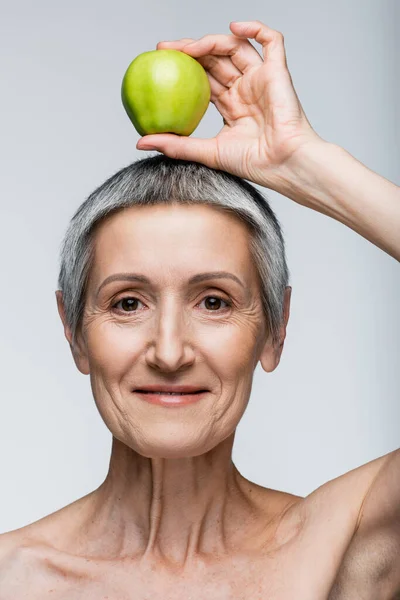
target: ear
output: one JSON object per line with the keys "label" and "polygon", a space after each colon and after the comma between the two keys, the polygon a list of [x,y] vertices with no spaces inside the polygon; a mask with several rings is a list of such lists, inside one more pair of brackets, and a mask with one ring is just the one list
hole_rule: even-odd
{"label": "ear", "polygon": [[65,337],[69,343],[70,347],[76,366],[81,373],[87,375],[90,373],[88,360],[84,342],[80,333],[76,337],[75,343],[72,342],[72,333],[70,328],[66,321],[65,311],[62,292],[61,290],[55,291],[57,303],[58,311],[63,324]]}
{"label": "ear", "polygon": [[269,339],[266,343],[261,353],[260,360],[262,367],[266,372],[273,372],[279,364],[286,336],[286,329],[290,313],[290,305],[292,288],[288,285],[285,290],[284,296],[283,319],[280,329],[279,340],[274,346]]}

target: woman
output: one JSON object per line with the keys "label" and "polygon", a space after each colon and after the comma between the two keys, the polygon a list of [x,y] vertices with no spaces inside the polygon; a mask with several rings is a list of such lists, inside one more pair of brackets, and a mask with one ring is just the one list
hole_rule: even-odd
{"label": "woman", "polygon": [[[158,44],[158,48],[176,48],[197,58],[208,71],[214,102],[224,119],[224,127],[212,141],[165,135],[144,136],[136,145],[141,149],[159,149],[165,156],[156,156],[123,169],[94,192],[74,215],[63,244],[57,304],[77,368],[89,376],[96,404],[114,439],[108,476],[97,490],[55,513],[0,537],[0,600],[27,598],[144,599],[301,599],[395,598],[400,592],[400,520],[399,451],[392,452],[321,486],[305,498],[258,486],[244,478],[234,466],[231,455],[235,430],[249,400],[254,370],[259,361],[267,373],[277,367],[283,347],[290,308],[290,291],[283,242],[278,222],[260,194],[241,177],[281,193],[299,203],[338,219],[398,260],[400,256],[400,188],[366,168],[343,149],[320,138],[311,128],[294,90],[287,67],[282,35],[259,22],[230,24],[233,35],[209,35],[188,45],[189,39]],[[263,59],[247,39],[252,38],[263,45]]]}

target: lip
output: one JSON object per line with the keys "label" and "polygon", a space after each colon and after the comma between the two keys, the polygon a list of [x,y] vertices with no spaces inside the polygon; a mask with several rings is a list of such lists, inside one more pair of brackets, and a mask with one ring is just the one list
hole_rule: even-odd
{"label": "lip", "polygon": [[[139,390],[134,390],[135,393],[143,400],[149,403],[169,407],[174,407],[192,404],[198,402],[204,398],[209,391],[204,390],[198,393],[191,392],[180,395],[174,395],[155,393],[148,392],[144,393]],[[165,389],[158,391],[166,391]],[[180,391],[176,389],[172,391]]]}
{"label": "lip", "polygon": [[133,392],[143,392],[141,391],[150,392],[164,392],[187,393],[192,393],[200,391],[206,391],[205,389],[199,386],[185,385],[168,385],[156,384],[137,388]]}

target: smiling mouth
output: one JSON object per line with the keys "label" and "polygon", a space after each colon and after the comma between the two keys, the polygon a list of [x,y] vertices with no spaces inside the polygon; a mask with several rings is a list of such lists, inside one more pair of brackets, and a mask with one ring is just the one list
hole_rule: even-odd
{"label": "smiling mouth", "polygon": [[145,394],[166,395],[178,395],[176,396],[185,395],[193,395],[203,393],[207,390],[199,390],[195,392],[163,392],[157,391],[157,392],[142,390],[135,390],[136,392]]}
{"label": "smiling mouth", "polygon": [[189,405],[196,403],[207,397],[208,390],[182,391],[177,392],[153,390],[138,390],[133,391],[145,402],[171,408]]}

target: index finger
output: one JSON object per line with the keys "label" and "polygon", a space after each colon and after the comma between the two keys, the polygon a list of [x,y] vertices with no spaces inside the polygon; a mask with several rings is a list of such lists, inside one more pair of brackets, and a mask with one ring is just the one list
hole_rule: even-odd
{"label": "index finger", "polygon": [[279,63],[283,66],[287,67],[285,50],[284,45],[284,37],[282,33],[269,27],[263,23],[258,20],[247,22],[230,22],[230,28],[234,35],[241,38],[248,38],[253,39],[262,45],[264,60],[275,61]]}
{"label": "index finger", "polygon": [[244,73],[251,68],[262,64],[262,58],[258,52],[247,39],[242,39],[235,35],[213,34],[208,34],[197,40],[183,46],[181,50],[194,58],[199,58],[210,55],[217,56],[222,56],[230,58],[232,62],[240,71]]}

